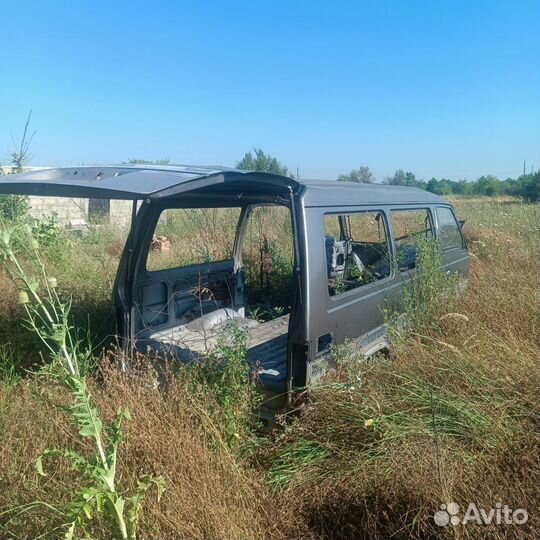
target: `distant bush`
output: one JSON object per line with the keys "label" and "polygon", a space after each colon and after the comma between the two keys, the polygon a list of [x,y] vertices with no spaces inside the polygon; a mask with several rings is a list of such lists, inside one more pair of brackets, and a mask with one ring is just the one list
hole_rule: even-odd
{"label": "distant bush", "polygon": [[470,182],[464,180],[458,181],[432,178],[427,183],[422,181],[417,182],[415,186],[442,196],[453,195],[475,196],[476,195],[493,197],[503,195],[508,195],[521,197],[530,202],[535,202],[540,200],[540,171],[533,174],[525,174],[516,179],[508,178],[503,181],[491,175],[483,176],[474,181]]}
{"label": "distant bush", "polygon": [[509,192],[514,195],[520,196],[531,202],[535,202],[540,200],[540,171],[534,174],[523,175],[511,185]]}
{"label": "distant bush", "polygon": [[22,195],[10,195],[2,194],[0,197],[0,217],[6,221],[18,221],[27,217],[30,206],[29,197]]}

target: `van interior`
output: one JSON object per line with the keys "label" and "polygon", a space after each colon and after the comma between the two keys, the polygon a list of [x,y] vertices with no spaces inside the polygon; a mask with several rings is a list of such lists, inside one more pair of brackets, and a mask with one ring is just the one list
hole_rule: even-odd
{"label": "van interior", "polygon": [[198,358],[215,348],[226,327],[234,326],[244,328],[248,335],[248,360],[264,387],[281,392],[286,390],[289,317],[293,306],[294,291],[293,282],[294,254],[291,214],[288,206],[261,204],[244,207],[208,208],[168,208],[161,213],[147,253],[145,267],[138,275],[136,290],[139,313],[136,332],[138,350],[185,362]]}
{"label": "van interior", "polygon": [[368,283],[382,279],[390,275],[390,255],[384,218],[382,212],[364,212],[351,215],[347,214],[326,214],[324,220],[325,244],[328,280],[328,287],[330,296],[334,296]]}

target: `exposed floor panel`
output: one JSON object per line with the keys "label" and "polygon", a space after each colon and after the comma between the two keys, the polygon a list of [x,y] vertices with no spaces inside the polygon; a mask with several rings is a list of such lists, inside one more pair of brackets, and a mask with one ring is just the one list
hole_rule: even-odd
{"label": "exposed floor panel", "polygon": [[150,337],[150,348],[156,352],[183,361],[188,361],[207,353],[216,347],[220,336],[227,325],[233,323],[246,327],[249,335],[247,357],[249,363],[253,368],[263,386],[274,389],[284,390],[287,373],[287,354],[289,315],[285,315],[268,322],[262,323],[234,316],[227,310],[220,310],[213,314],[215,326],[208,328],[204,321],[199,324],[182,326],[154,333]]}

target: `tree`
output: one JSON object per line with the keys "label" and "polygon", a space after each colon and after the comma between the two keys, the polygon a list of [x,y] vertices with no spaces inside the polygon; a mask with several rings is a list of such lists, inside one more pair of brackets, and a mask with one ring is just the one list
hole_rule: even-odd
{"label": "tree", "polygon": [[533,174],[527,175],[527,179],[525,183],[524,189],[522,194],[527,200],[531,201],[536,202],[540,201],[540,171]]}
{"label": "tree", "polygon": [[533,202],[540,201],[540,171],[533,174],[526,174],[521,176],[511,185],[510,192],[511,194],[525,198],[528,201]]}
{"label": "tree", "polygon": [[415,187],[421,189],[426,189],[428,184],[423,180],[416,179],[415,174],[409,171],[405,172],[402,168],[395,171],[394,175],[385,179],[384,183],[391,185],[398,185],[411,187]]}
{"label": "tree", "polygon": [[457,181],[456,183],[454,193],[458,195],[468,196],[472,195],[473,191],[473,183],[470,182],[464,179]]}
{"label": "tree", "polygon": [[397,169],[392,177],[387,177],[384,182],[390,185],[401,185],[406,186],[417,187],[421,184],[425,184],[425,182],[416,180],[415,174],[410,171],[406,172],[402,169]]}
{"label": "tree", "polygon": [[417,181],[415,176],[414,173],[410,172],[406,172],[405,177],[405,185],[408,186],[416,186],[418,182]]}
{"label": "tree", "polygon": [[19,143],[17,144],[12,135],[13,149],[11,153],[11,157],[12,173],[21,173],[24,171],[24,167],[31,158],[32,157],[29,152],[29,148],[33,138],[36,134],[35,130],[31,135],[28,134],[28,130],[30,123],[32,111],[30,109],[24,128],[22,137]]}
{"label": "tree", "polygon": [[393,176],[385,178],[384,183],[391,185],[405,185],[405,172],[403,169],[399,169],[397,170],[396,170]]}
{"label": "tree", "polygon": [[474,191],[476,194],[485,195],[492,197],[499,194],[501,191],[501,181],[493,175],[488,175],[486,176],[482,176],[474,182]]}
{"label": "tree", "polygon": [[446,179],[437,180],[436,178],[431,178],[426,185],[426,190],[435,194],[444,196],[454,194],[454,187],[458,184],[450,180]]}
{"label": "tree", "polygon": [[[10,155],[11,159],[11,173],[20,173],[24,172],[24,168],[31,157],[29,150],[33,138],[36,132],[29,135],[29,129],[32,111],[30,111],[26,120],[21,140],[17,143],[12,135],[13,150]],[[12,221],[21,221],[26,218],[30,207],[29,197],[25,195],[20,195],[0,194],[0,218]]]}
{"label": "tree", "polygon": [[434,177],[432,177],[427,183],[426,188],[429,192],[437,194],[442,194],[439,192],[440,188],[439,181]]}
{"label": "tree", "polygon": [[238,169],[257,171],[268,172],[280,175],[286,176],[290,175],[287,167],[280,162],[276,158],[264,153],[262,149],[258,148],[254,148],[253,152],[247,152],[242,159],[235,164]]}
{"label": "tree", "polygon": [[362,166],[358,169],[353,169],[349,174],[345,175],[340,175],[337,180],[343,181],[347,181],[351,182],[367,184],[375,182],[376,179],[373,174],[367,166]]}

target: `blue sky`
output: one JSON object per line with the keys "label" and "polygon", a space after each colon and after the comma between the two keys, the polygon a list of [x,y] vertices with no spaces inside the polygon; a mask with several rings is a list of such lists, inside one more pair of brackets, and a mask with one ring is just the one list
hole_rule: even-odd
{"label": "blue sky", "polygon": [[396,1],[384,0],[340,2],[178,1],[128,2],[44,1],[0,1],[2,20],[0,59],[0,161],[7,163],[11,133],[18,137],[28,110],[33,109],[33,165],[59,165],[119,162],[133,157],[149,159],[167,158],[180,163],[232,165],[254,146],[262,148],[305,177],[333,178],[361,165],[368,165],[380,180],[400,167],[424,177],[474,178],[489,173],[503,178],[519,175],[525,158],[528,166],[540,167],[540,0]]}

